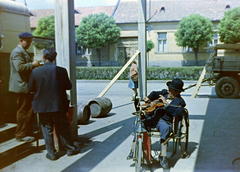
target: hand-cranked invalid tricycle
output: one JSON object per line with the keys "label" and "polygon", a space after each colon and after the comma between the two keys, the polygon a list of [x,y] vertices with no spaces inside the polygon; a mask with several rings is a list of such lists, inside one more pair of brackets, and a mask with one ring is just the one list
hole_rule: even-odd
{"label": "hand-cranked invalid tricycle", "polygon": [[[144,128],[142,124],[142,120],[146,113],[143,109],[143,108],[140,102],[141,98],[140,97],[136,97],[134,101],[136,112],[131,113],[136,116],[135,123],[134,121],[134,125],[136,128],[136,139],[133,152],[134,152],[133,157],[134,162],[135,160],[135,170],[136,172],[140,172],[142,168],[142,164],[150,164],[154,161],[156,161],[155,155],[153,155],[151,148],[151,137],[156,137],[160,138],[160,132],[153,128],[149,131],[148,131]],[[188,146],[189,130],[189,123],[188,112],[186,108],[184,109],[184,113],[183,115],[179,117],[175,117],[174,119],[172,132],[170,134],[168,138],[164,143],[164,144],[168,144],[169,140],[172,140],[172,150],[171,155],[167,158],[171,158],[175,153],[176,155],[177,146],[179,147],[179,151],[181,155],[182,158],[186,158],[188,156],[187,151]]]}

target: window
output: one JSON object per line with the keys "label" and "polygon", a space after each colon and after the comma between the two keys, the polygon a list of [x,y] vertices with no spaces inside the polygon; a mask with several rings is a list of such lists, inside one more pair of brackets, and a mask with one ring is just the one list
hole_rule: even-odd
{"label": "window", "polygon": [[226,5],[225,9],[230,9],[230,5]]}
{"label": "window", "polygon": [[158,52],[167,52],[167,33],[158,33],[158,40],[157,38],[158,42]]}
{"label": "window", "polygon": [[215,33],[211,42],[208,42],[208,46],[215,46],[213,45],[218,44],[218,35],[219,34]]}
{"label": "window", "polygon": [[77,46],[76,51],[77,51],[76,54],[78,55],[82,55],[86,53],[86,51],[83,47],[79,46]]}
{"label": "window", "polygon": [[185,47],[183,47],[182,51],[185,52],[193,52],[192,48],[190,48],[187,46]]}
{"label": "window", "polygon": [[91,55],[92,54],[91,49],[87,48],[83,48],[82,46],[78,46],[76,43],[76,55]]}

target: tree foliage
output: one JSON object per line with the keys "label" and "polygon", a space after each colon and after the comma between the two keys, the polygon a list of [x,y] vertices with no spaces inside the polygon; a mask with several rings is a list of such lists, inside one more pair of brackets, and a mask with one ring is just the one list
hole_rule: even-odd
{"label": "tree foliage", "polygon": [[[38,24],[35,31],[33,33],[34,36],[49,38],[55,38],[55,20],[54,15],[50,15],[52,16],[49,16],[42,18],[39,19]],[[53,44],[49,46],[45,43],[40,43],[34,42],[33,44],[36,48],[40,50],[42,49],[49,48],[53,48],[54,45]]]}
{"label": "tree foliage", "polygon": [[87,17],[84,17],[79,25],[76,30],[76,42],[81,46],[89,48],[94,48],[99,49],[104,46],[108,44],[117,43],[119,39],[120,35],[120,28],[115,24],[115,20],[104,13],[99,13],[101,14],[91,14]]}
{"label": "tree foliage", "polygon": [[97,54],[99,61],[99,66],[100,64],[100,51],[101,47],[103,47],[109,44],[117,43],[119,39],[120,35],[120,28],[116,25],[114,17],[110,17],[104,13],[99,13],[101,14],[91,14],[87,17],[82,18],[82,20],[79,25],[76,29],[76,42],[79,46],[83,46],[85,48],[94,48],[97,50]]}
{"label": "tree foliage", "polygon": [[213,25],[210,19],[204,17],[198,14],[191,14],[191,15],[187,17],[183,17],[178,26],[178,29],[176,33],[175,33],[177,45],[179,46],[193,48],[195,53],[195,59],[196,65],[198,65],[197,54],[200,46],[203,46],[207,41],[211,41],[213,37],[214,33]]}
{"label": "tree foliage", "polygon": [[152,40],[148,40],[147,43],[147,53],[151,51],[154,47],[154,44]]}
{"label": "tree foliage", "polygon": [[221,42],[228,43],[236,43],[240,42],[240,7],[235,7],[237,8],[234,8],[225,12],[224,15],[224,16],[218,25],[218,32],[220,39]]}

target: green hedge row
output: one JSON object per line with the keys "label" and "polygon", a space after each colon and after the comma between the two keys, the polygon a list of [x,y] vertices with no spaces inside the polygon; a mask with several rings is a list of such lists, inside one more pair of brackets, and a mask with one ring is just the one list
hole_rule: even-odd
{"label": "green hedge row", "polygon": [[[203,69],[202,65],[201,67],[148,67],[147,70],[147,80],[167,80],[175,78],[175,77],[179,78],[183,80],[198,80],[200,76]],[[77,67],[76,72],[76,78],[78,79],[91,80],[98,80],[96,79],[103,80],[109,80],[113,79],[116,74],[120,71],[122,67]],[[119,78],[119,80],[128,80],[129,78],[129,72],[130,68],[128,67]]]}

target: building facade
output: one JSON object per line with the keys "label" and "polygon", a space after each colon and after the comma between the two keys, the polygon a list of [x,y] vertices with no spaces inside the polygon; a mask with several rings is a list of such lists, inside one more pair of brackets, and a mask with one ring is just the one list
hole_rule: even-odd
{"label": "building facade", "polygon": [[[175,37],[174,35],[177,30],[179,22],[181,21],[182,17],[186,17],[192,14],[199,14],[210,19],[213,24],[215,33],[212,41],[199,48],[198,57],[198,65],[205,65],[206,60],[211,52],[203,47],[205,47],[219,43],[219,38],[217,32],[217,26],[224,15],[224,12],[230,9],[240,6],[240,1],[234,0],[183,0],[148,0],[146,8],[146,24],[147,40],[152,40],[156,46],[147,55],[147,66],[191,66],[195,64],[195,58],[193,50],[187,47],[180,47],[176,45]],[[98,7],[76,8],[75,11],[75,27],[79,25],[82,18],[92,13],[97,13],[104,12],[108,15],[113,17],[116,21],[117,26],[121,28],[121,36],[118,43],[101,48],[101,66],[123,66],[138,48],[138,0],[134,1],[119,0],[116,6]],[[84,49],[80,46],[76,46],[76,62],[78,66],[98,66],[98,59],[95,49]],[[31,21],[32,31],[36,28],[39,18],[47,15],[54,14],[54,10],[32,10],[31,12],[36,15],[31,17]]]}

